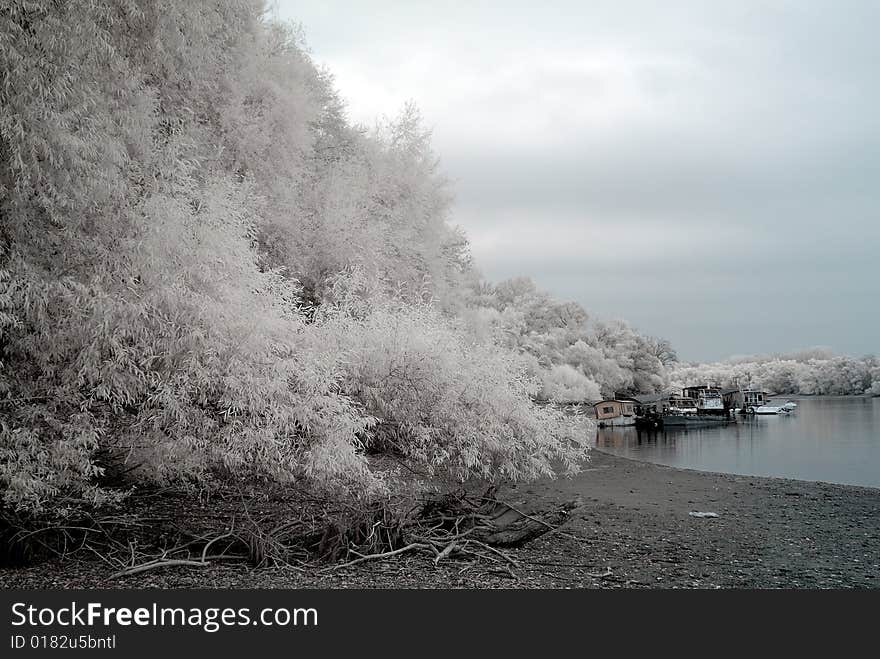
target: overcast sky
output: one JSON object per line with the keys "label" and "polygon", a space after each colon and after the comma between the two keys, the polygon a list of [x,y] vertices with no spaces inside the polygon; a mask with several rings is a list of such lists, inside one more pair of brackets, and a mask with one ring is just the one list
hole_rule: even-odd
{"label": "overcast sky", "polygon": [[782,351],[821,345],[855,356],[880,351],[880,94],[880,2],[755,1],[461,2],[278,1],[277,14],[302,24],[315,61],[332,71],[353,121],[371,124],[377,115],[395,115],[408,100],[415,101],[432,130],[443,170],[453,180],[456,199],[452,221],[467,230],[478,266],[490,281],[525,274],[559,298],[578,301],[596,318],[624,318],[644,332],[671,339],[683,359],[708,360],[736,354]]}

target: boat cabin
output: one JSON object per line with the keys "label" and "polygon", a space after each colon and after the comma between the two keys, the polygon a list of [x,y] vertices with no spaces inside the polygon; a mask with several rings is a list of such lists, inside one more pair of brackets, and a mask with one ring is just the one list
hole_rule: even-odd
{"label": "boat cabin", "polygon": [[634,415],[634,408],[637,402],[633,400],[610,399],[601,401],[595,404],[596,416],[597,420],[604,420],[622,416],[626,417],[630,417]]}
{"label": "boat cabin", "polygon": [[683,396],[676,394],[655,394],[651,395],[639,396],[636,411],[639,416],[660,415],[671,413],[697,413],[697,400],[694,398]]}
{"label": "boat cabin", "polygon": [[762,406],[766,404],[770,394],[767,392],[756,390],[745,390],[743,393],[743,403],[745,407],[752,406]]}
{"label": "boat cabin", "polygon": [[711,412],[724,412],[725,406],[720,386],[707,385],[703,385],[687,387],[682,390],[683,396],[689,398],[695,399],[697,403],[697,407],[700,411]]}
{"label": "boat cabin", "polygon": [[743,390],[733,389],[722,393],[724,404],[729,409],[737,408],[744,409],[750,407],[759,407],[765,405],[769,398],[769,393],[764,391],[753,389],[747,389]]}
{"label": "boat cabin", "polygon": [[698,410],[697,401],[696,399],[688,396],[679,396],[675,395],[670,397],[668,404],[668,408],[664,411],[668,413],[677,414],[696,414]]}

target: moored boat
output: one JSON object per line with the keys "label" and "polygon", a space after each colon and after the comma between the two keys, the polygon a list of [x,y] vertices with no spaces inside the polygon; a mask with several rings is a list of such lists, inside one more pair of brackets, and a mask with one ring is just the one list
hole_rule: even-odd
{"label": "moored boat", "polygon": [[717,415],[673,414],[666,414],[661,417],[661,422],[663,427],[707,427],[725,425],[731,421],[726,417]]}
{"label": "moored boat", "polygon": [[594,406],[596,413],[597,424],[600,428],[609,427],[617,427],[632,426],[636,425],[636,416],[634,412],[634,406],[639,402],[629,398],[617,398],[598,402]]}
{"label": "moored boat", "polygon": [[708,386],[688,387],[680,394],[676,393],[644,395],[636,397],[636,425],[645,429],[651,429],[665,427],[704,427],[722,425],[729,421],[729,415],[721,397],[720,388]]}
{"label": "moored boat", "polygon": [[708,414],[727,415],[727,410],[723,399],[721,387],[708,384],[702,385],[686,387],[682,391],[683,396],[695,401],[697,410],[701,414]]}
{"label": "moored boat", "polygon": [[790,414],[794,409],[786,406],[770,405],[763,405],[756,407],[751,407],[746,410],[747,413],[761,415]]}

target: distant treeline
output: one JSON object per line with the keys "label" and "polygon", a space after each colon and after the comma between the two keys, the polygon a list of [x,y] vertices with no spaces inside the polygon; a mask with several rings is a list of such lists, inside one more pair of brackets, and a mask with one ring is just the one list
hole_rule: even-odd
{"label": "distant treeline", "polygon": [[818,348],[785,355],[736,357],[725,361],[707,364],[675,364],[669,371],[670,382],[677,387],[710,383],[716,383],[726,388],[731,388],[752,386],[761,388],[772,393],[785,393],[809,395],[880,395],[880,360],[874,356],[867,356],[859,359],[834,355],[830,350]]}
{"label": "distant treeline", "polygon": [[624,321],[593,321],[581,306],[572,302],[559,302],[537,288],[529,278],[515,278],[495,285],[482,284],[471,299],[465,315],[468,322],[480,335],[494,335],[496,341],[526,356],[530,361],[533,371],[541,382],[539,397],[560,402],[593,401],[622,392],[633,393],[662,391],[669,383],[666,366],[676,361],[676,354],[667,340],[641,335]]}

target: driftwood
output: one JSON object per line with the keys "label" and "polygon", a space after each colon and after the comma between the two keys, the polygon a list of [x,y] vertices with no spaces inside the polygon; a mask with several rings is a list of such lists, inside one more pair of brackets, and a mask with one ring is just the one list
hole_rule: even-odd
{"label": "driftwood", "polygon": [[505,570],[518,565],[517,561],[506,553],[503,549],[520,546],[542,535],[557,531],[568,519],[572,510],[582,505],[579,499],[565,502],[548,511],[529,514],[495,498],[495,489],[490,489],[486,494],[474,500],[463,494],[449,494],[443,497],[426,501],[412,520],[397,526],[399,546],[386,546],[385,550],[364,554],[349,547],[349,552],[357,557],[344,563],[327,566],[321,571],[333,571],[371,560],[381,560],[416,551],[426,551],[433,555],[435,565],[448,558],[455,556],[500,563]]}
{"label": "driftwood", "polygon": [[126,576],[129,576],[153,569],[177,566],[204,567],[208,566],[207,561],[196,561],[180,559],[156,559],[119,571],[109,576],[108,579],[114,579]]}
{"label": "driftwood", "polygon": [[569,518],[571,511],[581,506],[582,502],[579,498],[559,504],[550,510],[530,514],[496,498],[493,487],[475,501],[465,495],[447,495],[442,498],[426,502],[419,517],[426,523],[439,522],[443,528],[460,533],[464,531],[470,532],[470,538],[497,547],[515,547],[520,546],[546,533],[557,531]]}
{"label": "driftwood", "polygon": [[537,512],[526,512],[497,498],[494,488],[481,495],[459,492],[426,499],[407,511],[404,500],[374,502],[364,507],[296,492],[270,502],[264,498],[258,515],[251,512],[252,493],[237,492],[216,501],[222,505],[206,512],[203,507],[193,507],[194,514],[175,505],[189,500],[181,495],[159,511],[151,498],[138,499],[125,516],[119,515],[84,520],[79,526],[44,528],[18,531],[16,537],[28,542],[41,541],[62,556],[86,549],[112,567],[110,579],[120,579],[149,571],[177,568],[202,568],[219,561],[245,561],[254,567],[281,566],[302,571],[341,569],[370,561],[393,560],[405,555],[426,554],[437,565],[448,560],[491,564],[503,571],[520,565],[507,551],[547,534],[564,533],[560,530],[580,501],[568,501]]}
{"label": "driftwood", "polygon": [[474,539],[495,547],[515,547],[520,546],[546,533],[554,531],[566,522],[572,510],[582,505],[578,499],[565,502],[553,510],[535,515],[527,514],[503,502],[492,499],[488,502],[489,510],[482,528],[474,535]]}

